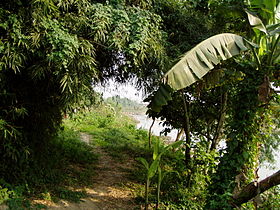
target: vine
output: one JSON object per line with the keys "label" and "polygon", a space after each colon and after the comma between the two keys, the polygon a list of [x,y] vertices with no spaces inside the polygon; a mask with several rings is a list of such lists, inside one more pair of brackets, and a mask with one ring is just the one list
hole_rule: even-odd
{"label": "vine", "polygon": [[246,185],[256,177],[257,162],[259,153],[259,142],[258,135],[262,120],[262,115],[265,111],[260,104],[258,93],[258,89],[264,76],[264,71],[256,71],[253,66],[247,63],[243,63],[238,66],[240,71],[246,75],[246,77],[234,87],[232,87],[231,94],[231,113],[228,126],[228,131],[226,141],[226,153],[220,159],[220,163],[217,170],[212,179],[212,185],[210,185],[209,190],[211,192],[208,204],[208,209],[232,209],[233,202],[231,201],[232,195],[240,190],[242,186]]}

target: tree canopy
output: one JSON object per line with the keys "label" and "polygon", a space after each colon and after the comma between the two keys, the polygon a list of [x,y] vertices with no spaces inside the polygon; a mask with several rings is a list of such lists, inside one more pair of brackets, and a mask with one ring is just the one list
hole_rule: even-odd
{"label": "tree canopy", "polygon": [[[279,96],[270,86],[272,82],[275,86],[279,85],[279,33],[280,5],[279,0],[196,0],[151,0],[112,0],[108,1],[78,0],[9,0],[0,3],[0,156],[2,160],[0,164],[0,174],[6,181],[13,182],[26,181],[33,164],[44,164],[51,139],[61,127],[63,116],[83,103],[92,104],[99,98],[92,88],[97,84],[112,78],[119,82],[136,79],[137,86],[145,89],[150,95],[147,100],[151,102],[148,113],[151,117],[164,119],[166,124],[185,131],[185,172],[183,184],[188,192],[193,191],[202,194],[204,205],[209,209],[224,209],[243,204],[239,201],[248,200],[237,197],[241,191],[236,192],[236,178],[241,174],[246,174],[247,179],[241,182],[242,187],[256,179],[256,173],[260,159],[269,158],[269,152],[279,139],[273,130],[278,130]],[[243,54],[221,64],[220,61],[241,53]],[[218,144],[222,141],[226,144],[226,148],[220,149]],[[249,46],[247,40],[254,42],[258,47]],[[178,64],[171,68],[187,50]],[[218,35],[208,38],[218,33],[228,33]],[[171,87],[182,90],[176,92]]]}
{"label": "tree canopy", "polygon": [[160,74],[164,58],[163,33],[160,28],[161,18],[156,14],[142,8],[120,2],[95,2],[86,0],[78,1],[39,0],[31,1],[17,1],[6,1],[0,3],[0,34],[1,38],[0,57],[0,105],[1,155],[7,162],[1,166],[1,174],[7,174],[7,165],[24,165],[19,162],[27,160],[27,156],[41,154],[37,151],[43,150],[49,139],[59,127],[64,112],[72,108],[82,99],[89,98],[94,100],[95,94],[93,90],[93,84],[113,77],[120,82],[136,76],[144,84],[154,80]]}

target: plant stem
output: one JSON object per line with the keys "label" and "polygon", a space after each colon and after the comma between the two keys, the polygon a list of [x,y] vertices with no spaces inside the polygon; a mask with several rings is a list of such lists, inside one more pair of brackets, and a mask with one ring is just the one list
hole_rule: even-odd
{"label": "plant stem", "polygon": [[258,55],[257,54],[255,49],[253,47],[252,50],[254,57],[255,57],[258,68],[258,70],[261,70],[261,63]]}
{"label": "plant stem", "polygon": [[213,138],[210,150],[215,150],[220,141],[221,138],[223,133],[223,127],[225,120],[226,111],[227,101],[227,92],[226,92],[222,94],[221,101],[220,115],[219,118],[215,133]]}
{"label": "plant stem", "polygon": [[161,172],[159,172],[158,176],[157,191],[157,198],[156,209],[158,209],[160,200],[160,193],[161,179]]}
{"label": "plant stem", "polygon": [[148,192],[150,181],[147,175],[147,178],[145,188],[145,210],[148,210]]}

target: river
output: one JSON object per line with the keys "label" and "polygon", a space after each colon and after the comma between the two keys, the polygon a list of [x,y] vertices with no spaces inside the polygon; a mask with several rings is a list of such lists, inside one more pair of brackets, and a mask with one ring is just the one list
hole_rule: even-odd
{"label": "river", "polygon": [[[151,126],[153,121],[152,119],[147,117],[146,115],[142,114],[133,114],[135,115],[131,115],[138,121],[137,127],[139,130],[139,128],[147,130],[149,130],[150,126]],[[163,121],[157,120],[156,120],[152,128],[152,131],[153,135],[160,136],[161,136],[160,132],[166,127],[162,126]],[[177,131],[176,130],[172,130],[167,136],[169,137],[171,141],[176,139],[177,133]]]}
{"label": "river", "polygon": [[[273,170],[272,167],[271,169],[272,165],[267,163],[262,164],[258,172],[260,179],[263,179],[271,175],[280,169],[280,156],[278,151],[274,156],[275,156],[276,162]],[[134,114],[133,117],[138,121],[137,128],[141,128],[144,129],[149,130],[153,120],[145,115],[143,114]],[[152,133],[157,136],[158,136],[162,135],[160,133],[164,128],[162,125],[162,121],[158,120],[156,120],[152,128]],[[169,137],[171,141],[174,141],[176,139],[177,133],[179,131],[175,130],[172,130],[167,136]]]}

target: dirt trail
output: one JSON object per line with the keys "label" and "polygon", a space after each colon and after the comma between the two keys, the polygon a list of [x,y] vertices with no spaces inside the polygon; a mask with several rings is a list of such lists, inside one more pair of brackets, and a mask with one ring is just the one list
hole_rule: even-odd
{"label": "dirt trail", "polygon": [[[83,189],[88,193],[89,197],[82,199],[82,202],[78,203],[70,203],[65,201],[61,201],[57,204],[53,204],[47,209],[62,209],[81,210],[100,209],[104,210],[121,209],[137,209],[137,205],[134,204],[133,199],[133,195],[132,191],[125,187],[121,184],[127,182],[127,174],[126,169],[131,169],[132,162],[120,163],[116,161],[105,152],[105,151],[98,147],[92,149],[95,153],[99,154],[99,161],[96,167],[96,175],[93,179],[93,187]],[[90,135],[81,132],[81,140],[87,143],[90,143],[91,139]]]}

